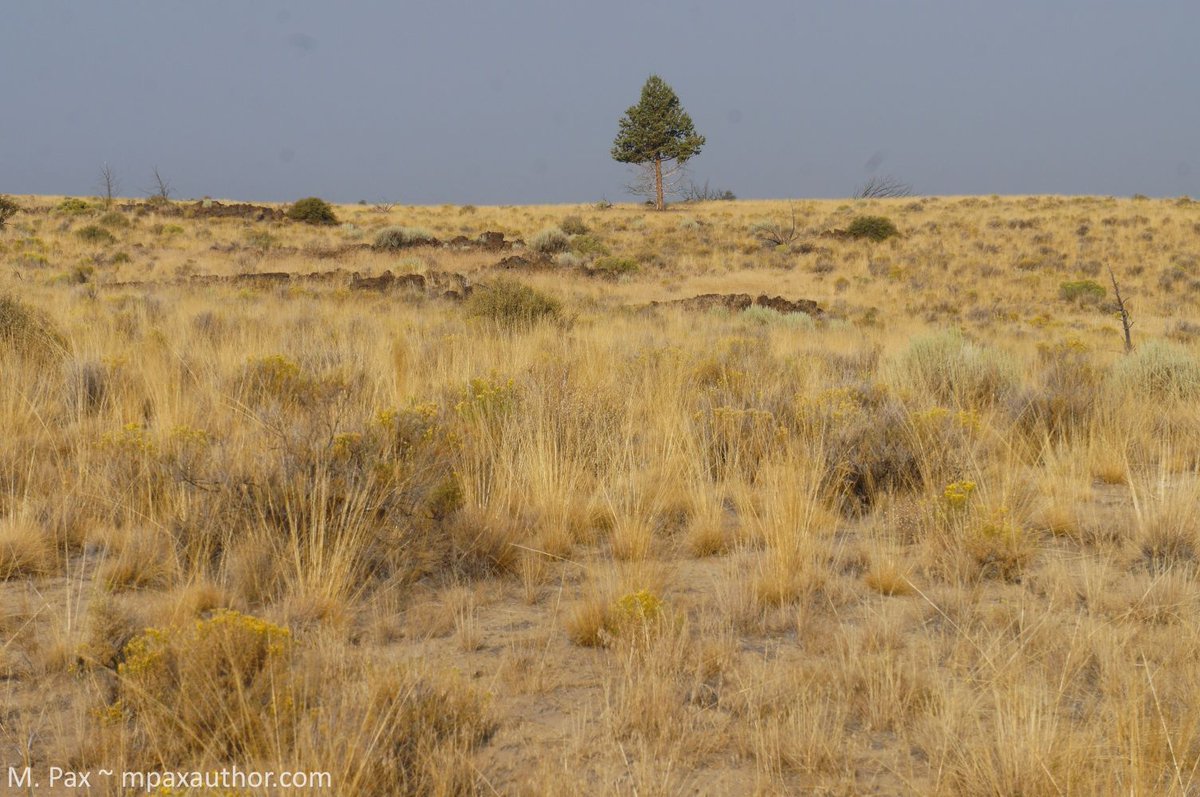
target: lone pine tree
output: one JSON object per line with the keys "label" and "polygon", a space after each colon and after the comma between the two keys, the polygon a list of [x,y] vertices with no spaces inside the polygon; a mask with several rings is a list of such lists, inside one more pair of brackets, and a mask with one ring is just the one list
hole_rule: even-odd
{"label": "lone pine tree", "polygon": [[619,122],[619,130],[612,149],[612,157],[619,162],[634,164],[653,164],[655,176],[656,209],[664,210],[663,163],[673,161],[681,165],[699,152],[706,140],[695,132],[692,120],[682,106],[679,99],[671,87],[657,75],[651,75],[643,86],[639,103],[629,108]]}

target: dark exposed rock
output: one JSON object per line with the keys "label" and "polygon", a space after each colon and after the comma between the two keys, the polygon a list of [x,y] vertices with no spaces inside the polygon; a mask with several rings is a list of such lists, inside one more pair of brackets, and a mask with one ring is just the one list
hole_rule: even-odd
{"label": "dark exposed rock", "polygon": [[743,293],[741,294],[704,294],[689,298],[663,302],[652,302],[650,306],[674,306],[693,311],[704,311],[716,308],[734,311],[743,311],[753,306],[766,307],[781,313],[803,313],[818,318],[824,316],[824,311],[814,300],[802,299],[793,301],[779,296],[760,295],[756,297]]}
{"label": "dark exposed rock", "polygon": [[232,281],[236,284],[262,286],[285,284],[290,282],[291,275],[284,272],[264,272],[260,273],[246,273],[235,275]]}
{"label": "dark exposed rock", "polygon": [[362,277],[357,271],[351,275],[348,286],[352,290],[371,290],[384,291],[399,287],[423,291],[426,287],[426,280],[423,275],[413,273],[396,276],[388,269],[376,277]]}
{"label": "dark exposed rock", "polygon": [[802,299],[792,301],[779,296],[772,297],[761,295],[754,299],[754,306],[767,307],[781,313],[803,313],[816,318],[824,315],[824,311],[814,300]]}

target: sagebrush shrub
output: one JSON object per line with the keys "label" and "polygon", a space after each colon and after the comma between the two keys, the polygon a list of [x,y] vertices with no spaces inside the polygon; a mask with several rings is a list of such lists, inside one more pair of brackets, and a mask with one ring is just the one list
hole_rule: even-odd
{"label": "sagebrush shrub", "polygon": [[569,235],[582,235],[587,233],[589,229],[580,216],[575,215],[571,215],[564,218],[560,224],[561,231]]}
{"label": "sagebrush shrub", "polygon": [[331,205],[318,197],[307,197],[294,202],[287,210],[285,215],[292,220],[310,224],[325,225],[337,223],[337,218]]}
{"label": "sagebrush shrub", "polygon": [[76,235],[82,240],[89,243],[110,244],[116,241],[115,237],[107,230],[103,227],[96,225],[88,225],[76,231]]}
{"label": "sagebrush shrub", "polygon": [[130,221],[125,215],[118,211],[109,211],[98,218],[97,223],[105,227],[116,228],[125,228],[130,226]]}
{"label": "sagebrush shrub", "polygon": [[1200,396],[1200,362],[1185,348],[1177,344],[1156,340],[1152,340],[1140,346],[1133,352],[1116,363],[1110,374],[1110,385],[1119,393],[1145,398],[1168,399],[1188,399]]}
{"label": "sagebrush shrub", "polygon": [[534,235],[529,244],[530,248],[541,254],[550,255],[565,251],[570,247],[570,240],[567,234],[557,228],[546,228]]}
{"label": "sagebrush shrub", "polygon": [[987,406],[1008,398],[1018,385],[1018,375],[1011,359],[996,351],[968,340],[958,331],[947,331],[915,338],[898,363],[897,381],[909,389],[913,395],[932,398],[939,404],[955,407]]}
{"label": "sagebrush shrub", "polygon": [[431,232],[423,228],[419,228],[400,226],[390,226],[380,231],[375,238],[374,248],[392,250],[432,243],[435,239]]}
{"label": "sagebrush shrub", "polygon": [[529,326],[541,320],[556,320],[562,316],[562,306],[560,301],[518,281],[500,278],[488,285],[477,286],[466,303],[467,315],[489,320],[510,328]]}

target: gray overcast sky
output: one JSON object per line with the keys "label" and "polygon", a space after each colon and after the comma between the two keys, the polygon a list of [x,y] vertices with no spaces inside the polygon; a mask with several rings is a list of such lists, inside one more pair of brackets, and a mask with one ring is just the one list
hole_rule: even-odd
{"label": "gray overcast sky", "polygon": [[0,10],[0,192],[92,194],[103,161],[116,168],[125,195],[143,195],[156,164],[180,195],[284,201],[315,193],[331,200],[498,204],[623,199],[626,168],[608,157],[620,114],[635,101],[647,75],[656,71],[674,87],[708,144],[692,165],[693,175],[745,198],[846,196],[874,170],[910,181],[921,194],[1200,194],[1200,1],[1005,0],[1001,2],[799,2],[746,0],[737,4],[643,0],[512,2],[68,2],[3,0]]}

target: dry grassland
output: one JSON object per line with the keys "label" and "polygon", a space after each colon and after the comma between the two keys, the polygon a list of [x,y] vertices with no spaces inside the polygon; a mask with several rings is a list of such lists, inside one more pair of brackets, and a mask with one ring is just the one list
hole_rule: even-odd
{"label": "dry grassland", "polygon": [[[692,794],[1187,795],[1200,786],[1200,204],[1183,200],[1042,197],[706,203],[655,213],[640,207],[338,207],[339,226],[179,216],[151,208],[73,209],[55,197],[17,197],[23,208],[0,232],[0,761],[12,767],[329,770],[336,794]],[[422,246],[382,251],[367,246],[390,224],[446,239],[494,230],[562,252],[544,269],[498,272],[499,252]],[[647,303],[719,292],[815,299],[825,315],[697,310]],[[411,288],[349,290],[347,274],[464,274],[476,288],[466,302]],[[862,214],[890,217],[902,235],[876,243],[831,234]],[[199,284],[191,276],[338,270],[330,280]],[[1125,355],[1108,272],[1112,267],[1133,310],[1135,352]],[[781,247],[761,242],[762,221],[788,226],[794,208],[797,234]]]}

